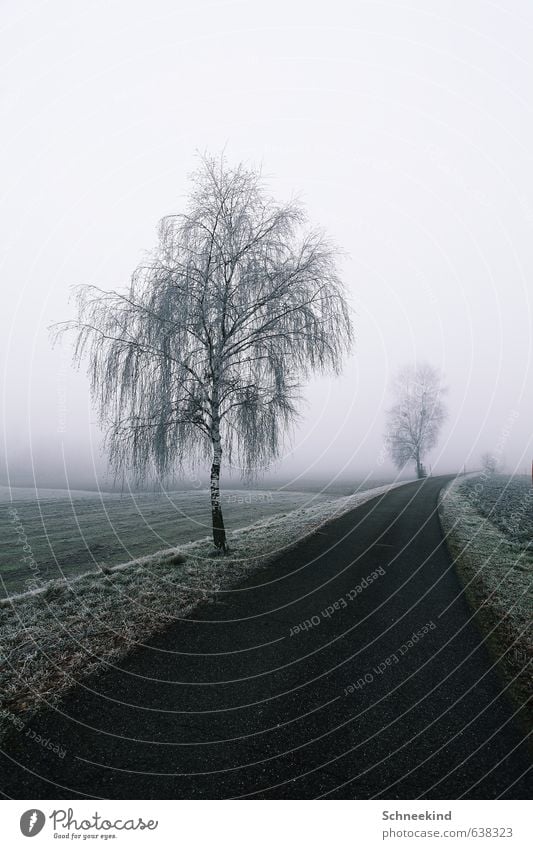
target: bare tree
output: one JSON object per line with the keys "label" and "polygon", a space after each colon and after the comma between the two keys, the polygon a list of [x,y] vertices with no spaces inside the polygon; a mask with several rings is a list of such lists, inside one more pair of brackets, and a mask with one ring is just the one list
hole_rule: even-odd
{"label": "bare tree", "polygon": [[482,470],[485,476],[494,476],[502,472],[504,467],[504,464],[501,458],[494,453],[490,452],[485,452],[481,457],[481,462]]}
{"label": "bare tree", "polygon": [[415,462],[418,479],[426,476],[422,460],[425,456],[436,444],[440,428],[446,417],[446,410],[441,399],[446,390],[443,386],[439,372],[427,363],[416,366],[409,366],[402,369],[395,378],[393,385],[396,402],[387,412],[386,438],[392,460],[398,468],[402,468],[411,461]]}
{"label": "bare tree", "polygon": [[159,224],[159,245],[134,272],[127,292],[105,292],[95,286],[77,287],[78,318],[58,329],[76,331],[75,362],[88,355],[92,394],[107,432],[107,448],[114,470],[132,470],[140,480],[153,471],[163,476],[195,461],[210,460],[213,537],[216,548],[228,550],[220,499],[221,457],[236,458],[245,474],[278,456],[284,431],[295,416],[301,381],[315,371],[339,371],[343,355],[351,346],[352,326],[342,284],[337,271],[337,251],[319,230],[305,230],[305,214],[298,203],[279,205],[266,194],[260,173],[242,165],[232,168],[222,159],[203,158],[192,177],[193,187],[185,213],[164,217]]}

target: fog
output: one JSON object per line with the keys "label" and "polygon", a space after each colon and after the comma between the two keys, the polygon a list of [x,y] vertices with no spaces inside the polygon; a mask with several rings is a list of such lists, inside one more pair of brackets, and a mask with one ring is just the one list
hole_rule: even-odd
{"label": "fog", "polygon": [[482,451],[498,450],[510,471],[529,469],[533,450],[531,270],[533,263],[532,129],[530,52],[533,9],[525,0],[499,2],[414,0],[410,3],[349,1],[217,2],[154,0],[147,2],[3,2],[1,57],[2,168],[1,233],[3,412],[5,445],[0,482],[82,487],[106,481],[106,462],[85,375],[72,369],[68,347],[51,349],[47,326],[75,315],[68,301],[70,284],[95,283],[107,289],[125,285],[144,250],[154,247],[159,218],[183,209],[196,151],[225,152],[229,161],[261,165],[272,194],[281,201],[297,194],[306,205],[311,221],[324,227],[346,254],[341,265],[354,315],[357,342],[340,378],[322,377],[307,384],[301,419],[272,473],[277,479],[387,477],[394,471],[383,450],[383,430],[392,373],[406,362],[427,361],[444,371],[448,388],[449,417],[428,462],[434,473],[477,468]]}

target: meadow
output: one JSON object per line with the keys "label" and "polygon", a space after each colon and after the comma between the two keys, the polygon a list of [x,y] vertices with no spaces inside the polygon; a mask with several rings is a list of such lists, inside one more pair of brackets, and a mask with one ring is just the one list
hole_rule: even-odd
{"label": "meadow", "polygon": [[[285,566],[290,568],[290,551],[298,542],[330,521],[370,499],[403,484],[397,483],[375,488],[360,486],[357,493],[346,496],[298,492],[230,491],[225,493],[225,507],[236,523],[245,522],[251,511],[261,514],[260,520],[242,527],[230,529],[228,534],[229,556],[221,557],[202,528],[202,539],[182,543],[179,548],[151,550],[148,554],[110,568],[87,570],[83,557],[81,575],[65,569],[67,579],[51,580],[36,587],[36,591],[11,596],[0,603],[0,643],[2,647],[0,662],[0,738],[10,726],[11,717],[22,712],[30,715],[42,699],[55,700],[77,680],[105,667],[175,619],[187,618],[198,603],[218,603],[223,596],[258,567],[285,555]],[[141,522],[140,502],[146,519],[147,506],[155,502],[152,496],[129,501],[127,526]],[[67,518],[65,497],[40,499],[38,513],[44,512],[42,501],[54,501],[58,529],[62,532]],[[18,499],[16,509],[9,503],[4,505],[6,514],[19,509],[32,518],[36,509],[36,499]],[[74,501],[82,514],[97,510],[95,496],[79,494]],[[175,522],[178,502],[184,507],[196,503],[191,493],[174,494],[175,505],[168,519]],[[128,503],[112,498],[105,505],[109,516],[113,514],[112,503],[124,509]],[[193,526],[189,517],[184,523],[182,536],[186,540]],[[120,551],[111,549],[111,554],[123,562]],[[202,497],[202,515],[205,501]]]}
{"label": "meadow", "polygon": [[[0,487],[0,532],[3,543],[0,553],[1,593],[3,597],[30,589],[33,578],[41,582],[100,570],[102,566],[111,566],[165,549],[174,548],[209,537],[212,530],[208,490],[175,491],[166,493],[127,492],[123,494],[57,490],[40,490],[37,497],[34,489]],[[226,525],[229,531],[245,527],[272,516],[329,502],[340,495],[367,488],[364,484],[353,485],[322,493],[312,485],[308,491],[227,489],[221,494]]]}
{"label": "meadow", "polygon": [[487,519],[513,543],[519,546],[533,547],[533,485],[530,477],[526,475],[510,476],[501,475],[485,476],[481,475],[478,477],[466,478],[461,485],[462,493],[481,515]]}

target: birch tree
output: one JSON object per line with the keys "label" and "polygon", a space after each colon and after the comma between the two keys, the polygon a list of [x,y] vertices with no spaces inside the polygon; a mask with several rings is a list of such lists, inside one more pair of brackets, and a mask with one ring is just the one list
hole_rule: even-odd
{"label": "birch tree", "polygon": [[427,363],[416,366],[407,366],[398,373],[393,384],[393,391],[397,402],[387,411],[386,440],[392,460],[398,468],[402,468],[410,462],[414,462],[418,479],[425,476],[423,460],[426,455],[436,444],[441,427],[446,417],[446,412],[442,397],[446,390],[443,386],[439,372]]}
{"label": "birch tree", "polygon": [[279,205],[268,195],[260,173],[245,166],[230,167],[225,160],[205,157],[192,177],[192,189],[185,211],[164,217],[159,224],[157,246],[134,271],[126,291],[105,291],[94,285],[77,287],[77,318],[58,329],[75,332],[74,362],[88,361],[92,395],[106,431],[106,447],[115,471],[133,471],[140,480],[154,472],[164,477],[194,463],[209,461],[213,540],[217,550],[228,551],[220,495],[221,461],[238,462],[244,474],[264,466],[279,454],[284,434],[296,415],[302,381],[315,372],[338,372],[352,341],[352,325],[343,285],[337,270],[338,252],[322,232],[308,227],[302,206],[294,202]]}

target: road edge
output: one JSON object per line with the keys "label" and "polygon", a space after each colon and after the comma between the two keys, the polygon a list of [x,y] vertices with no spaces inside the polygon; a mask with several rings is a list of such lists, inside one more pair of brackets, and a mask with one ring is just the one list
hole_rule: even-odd
{"label": "road edge", "polygon": [[[462,586],[475,623],[482,635],[500,678],[507,688],[507,692],[517,711],[516,718],[525,733],[530,734],[533,729],[533,707],[531,703],[531,677],[526,666],[531,662],[532,648],[526,634],[518,631],[512,618],[495,603],[493,590],[484,579],[483,569],[484,561],[471,546],[471,534],[466,525],[454,518],[446,508],[446,496],[458,480],[457,476],[443,486],[438,495],[438,515],[442,533],[453,566]],[[484,522],[483,517],[479,516],[478,530],[482,529]],[[471,508],[469,514],[470,520],[474,512]],[[529,745],[533,753],[533,739]],[[524,656],[528,660],[524,666]]]}

